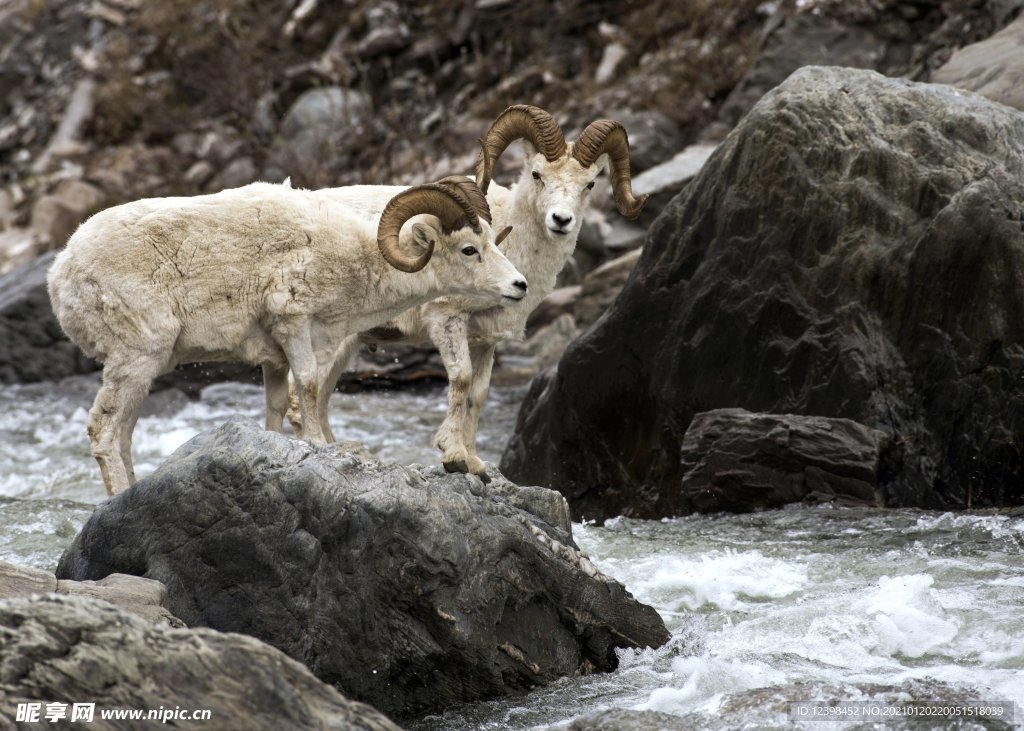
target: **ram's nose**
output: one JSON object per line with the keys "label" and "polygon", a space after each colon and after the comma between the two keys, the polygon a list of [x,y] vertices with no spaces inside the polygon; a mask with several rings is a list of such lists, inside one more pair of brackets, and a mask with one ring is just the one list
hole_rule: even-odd
{"label": "ram's nose", "polygon": [[517,302],[525,298],[528,289],[528,285],[525,279],[522,278],[512,281],[512,293],[502,295],[505,299],[512,300]]}
{"label": "ram's nose", "polygon": [[572,213],[564,211],[549,211],[547,223],[549,230],[557,235],[563,236],[569,233],[575,221],[575,217]]}

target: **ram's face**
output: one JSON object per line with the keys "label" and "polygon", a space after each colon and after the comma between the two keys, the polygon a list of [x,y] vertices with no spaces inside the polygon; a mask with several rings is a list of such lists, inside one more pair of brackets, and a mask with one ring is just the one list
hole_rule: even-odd
{"label": "ram's face", "polygon": [[[505,256],[496,244],[496,233],[485,220],[479,220],[479,231],[467,225],[450,233],[442,233],[433,227],[421,223],[414,227],[414,236],[422,242],[429,236],[438,237],[431,263],[438,278],[449,292],[476,300],[485,306],[513,304],[525,297],[527,290],[526,279]],[[497,238],[498,244],[507,233],[498,232]]]}
{"label": "ram's face", "polygon": [[548,161],[542,154],[534,154],[528,158],[524,178],[519,184],[529,186],[530,200],[542,221],[546,234],[554,240],[577,235],[581,223],[582,215],[595,180],[602,168],[603,158],[593,165],[585,168],[575,159],[565,155],[553,161]]}

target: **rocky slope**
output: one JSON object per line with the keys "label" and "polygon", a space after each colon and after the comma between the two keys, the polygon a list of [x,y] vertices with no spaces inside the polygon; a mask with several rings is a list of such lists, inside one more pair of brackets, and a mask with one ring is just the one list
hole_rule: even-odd
{"label": "rocky slope", "polygon": [[[803,64],[820,63],[863,67],[924,80],[958,47],[986,38],[1011,20],[1022,0],[836,2],[832,0],[726,0],[679,3],[669,0],[528,2],[439,0],[421,5],[357,0],[348,3],[215,0],[146,3],[139,0],[11,0],[0,7],[0,273],[61,245],[80,220],[104,206],[145,196],[196,193],[285,176],[308,187],[364,182],[419,182],[471,168],[477,140],[493,117],[510,103],[530,102],[551,110],[571,135],[598,116],[622,120],[632,136],[634,175],[665,162],[694,142],[718,142],[761,95]],[[587,251],[565,275],[572,281],[619,252],[604,250],[605,238],[617,236],[599,214],[581,242]],[[642,222],[649,223],[670,195],[656,195]],[[669,177],[667,193],[678,191],[686,180]],[[598,194],[597,210],[611,210]]]}

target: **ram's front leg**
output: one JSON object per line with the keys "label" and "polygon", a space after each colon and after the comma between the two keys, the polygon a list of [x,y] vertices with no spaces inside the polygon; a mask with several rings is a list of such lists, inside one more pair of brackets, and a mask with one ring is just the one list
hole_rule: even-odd
{"label": "ram's front leg", "polygon": [[494,360],[495,347],[494,343],[472,345],[470,349],[472,378],[468,398],[468,407],[465,414],[463,426],[463,437],[468,453],[468,465],[470,473],[479,475],[484,482],[489,482],[490,478],[486,471],[486,466],[476,453],[477,434],[481,410],[488,396]]}
{"label": "ram's front leg", "polygon": [[322,429],[328,441],[332,443],[336,441],[329,424],[328,414],[330,397],[334,391],[341,374],[347,369],[353,356],[360,347],[359,335],[355,334],[344,338],[335,350],[330,363],[321,367],[320,388],[318,407],[318,412]]}
{"label": "ram's front leg", "polygon": [[295,389],[300,408],[303,434],[302,438],[316,445],[322,445],[326,443],[318,411],[319,384],[318,379],[320,372],[315,354],[312,347],[309,326],[302,322],[294,322],[280,328],[275,334],[284,352],[295,383]]}
{"label": "ram's front leg", "polygon": [[[329,409],[329,400],[341,375],[347,368],[360,343],[358,335],[352,335],[343,339],[334,353],[330,365],[320,365],[318,379],[318,407],[317,411],[323,433],[328,442],[335,442],[336,440],[330,427],[328,415]],[[300,403],[294,377],[290,372],[287,380],[288,398],[287,418],[297,436],[303,438],[304,430],[302,420]]]}
{"label": "ram's front leg", "polygon": [[303,439],[305,438],[305,432],[303,427],[300,400],[296,386],[294,376],[291,371],[288,371],[287,378],[287,406],[286,417],[291,426],[296,437]]}
{"label": "ram's front leg", "polygon": [[303,438],[315,445],[322,445],[327,443],[327,436],[323,433],[321,421],[318,417],[318,408],[319,386],[315,370],[296,369],[293,365],[293,370],[300,407],[303,427]]}
{"label": "ram's front leg", "polygon": [[463,435],[463,429],[472,374],[470,354],[467,339],[467,327],[468,317],[463,313],[459,313],[427,324],[431,339],[438,350],[447,372],[449,384],[447,414],[435,437],[435,443],[442,453],[442,463],[447,472],[469,472],[468,453]]}
{"label": "ram's front leg", "polygon": [[265,391],[266,415],[266,427],[267,431],[283,432],[283,420],[288,401],[288,369],[283,367],[269,363],[264,363],[262,367]]}

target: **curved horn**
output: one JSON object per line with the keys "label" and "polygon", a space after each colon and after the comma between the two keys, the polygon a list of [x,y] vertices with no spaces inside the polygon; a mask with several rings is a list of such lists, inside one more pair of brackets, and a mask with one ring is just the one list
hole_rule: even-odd
{"label": "curved horn", "polygon": [[469,224],[476,232],[480,230],[479,218],[472,204],[450,184],[430,183],[405,190],[390,200],[382,213],[378,226],[378,245],[382,255],[392,266],[404,272],[413,273],[425,268],[433,253],[433,244],[419,257],[410,257],[404,254],[399,245],[399,234],[403,224],[414,215],[429,214],[438,217],[445,234]]}
{"label": "curved horn", "polygon": [[627,218],[634,219],[639,215],[648,197],[648,193],[634,198],[631,185],[628,137],[624,128],[620,123],[610,120],[597,120],[586,127],[573,145],[572,156],[585,168],[593,165],[602,154],[607,154],[609,158],[609,172],[614,196],[619,212]]}
{"label": "curved horn", "polygon": [[492,223],[491,211],[485,195],[473,180],[464,176],[449,176],[437,181],[438,184],[453,187],[472,205],[478,216],[488,222]]}
{"label": "curved horn", "polygon": [[512,105],[494,120],[481,144],[482,149],[477,161],[476,174],[476,181],[481,190],[486,194],[493,172],[493,168],[500,156],[512,141],[521,138],[526,139],[551,162],[564,154],[566,147],[564,136],[558,124],[546,111],[532,105]]}

